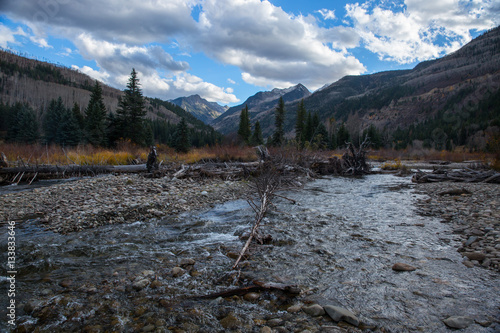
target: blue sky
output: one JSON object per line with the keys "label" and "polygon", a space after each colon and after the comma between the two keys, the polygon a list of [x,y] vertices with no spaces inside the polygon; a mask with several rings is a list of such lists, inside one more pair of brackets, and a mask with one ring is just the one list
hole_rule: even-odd
{"label": "blue sky", "polygon": [[2,0],[0,4],[0,47],[24,54],[28,56],[74,68],[118,89],[124,89],[132,67],[137,70],[145,96],[169,99],[197,94],[208,100],[231,106],[242,103],[248,97],[259,91],[289,87],[301,82],[312,91],[334,82],[346,75],[368,74],[388,70],[412,68],[419,62],[443,56],[456,50],[483,32],[500,24],[500,4],[495,0],[369,0],[365,1],[287,0],[262,1],[258,0],[78,0]]}

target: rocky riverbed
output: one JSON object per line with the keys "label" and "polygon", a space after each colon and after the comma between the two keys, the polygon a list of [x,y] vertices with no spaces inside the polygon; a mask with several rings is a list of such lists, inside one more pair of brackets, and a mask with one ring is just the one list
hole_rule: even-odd
{"label": "rocky riverbed", "polygon": [[[148,179],[139,175],[106,175],[0,196],[0,214],[17,221],[19,247],[17,311],[18,317],[16,332],[40,331],[129,332],[376,332],[447,332],[450,328],[464,328],[464,332],[495,332],[498,328],[498,263],[500,186],[496,185],[444,183],[412,185],[408,178],[379,175],[357,178],[328,177],[308,184],[301,191],[284,193],[298,204],[279,198],[263,229],[273,237],[271,244],[257,245],[242,265],[242,272],[230,269],[243,242],[237,237],[247,231],[254,214],[243,199],[249,195],[246,183],[211,180]],[[294,296],[267,290],[214,298],[197,297],[244,286],[253,280],[299,285],[302,293]],[[455,249],[464,255],[463,265]]]}
{"label": "rocky riverbed", "polygon": [[32,191],[26,191],[0,196],[0,216],[13,220],[22,220],[38,217],[46,229],[61,233],[73,232],[103,225],[146,221],[152,218],[160,218],[170,215],[175,215],[190,210],[198,210],[242,197],[249,188],[242,182],[223,181],[218,179],[182,180],[167,177],[158,179],[146,178],[138,174],[120,175],[110,175],[88,178],[62,183],[48,187],[36,188]]}
{"label": "rocky riverbed", "polygon": [[457,249],[463,256],[463,264],[468,267],[479,266],[489,269],[500,271],[500,186],[496,184],[440,182],[442,183],[430,183],[417,185],[416,189],[430,196],[419,201],[419,213],[425,216],[437,216],[441,218],[443,223],[451,224],[453,232],[461,238],[463,245]]}

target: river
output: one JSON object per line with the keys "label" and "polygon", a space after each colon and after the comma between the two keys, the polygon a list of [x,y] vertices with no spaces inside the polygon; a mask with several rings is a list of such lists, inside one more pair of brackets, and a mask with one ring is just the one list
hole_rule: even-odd
{"label": "river", "polygon": [[[252,246],[250,259],[243,263],[242,275],[265,281],[299,285],[304,292],[298,297],[287,297],[275,292],[262,292],[253,300],[236,297],[205,299],[191,298],[233,288],[239,272],[232,272],[233,256],[244,245],[238,236],[248,230],[253,218],[251,209],[244,200],[231,201],[208,210],[129,224],[105,226],[66,235],[44,231],[37,219],[16,224],[16,312],[19,331],[37,329],[41,332],[99,331],[220,332],[233,327],[245,332],[260,332],[261,326],[274,324],[287,331],[323,331],[336,325],[325,317],[313,318],[302,312],[286,312],[290,306],[308,304],[337,305],[352,311],[361,321],[361,328],[347,327],[353,331],[369,330],[383,332],[449,332],[442,320],[452,316],[468,316],[476,321],[462,332],[499,332],[500,326],[494,319],[500,317],[500,281],[498,273],[480,268],[466,268],[458,251],[459,240],[438,218],[417,215],[416,201],[424,196],[416,192],[410,179],[385,175],[372,175],[361,178],[330,177],[309,182],[302,190],[280,193],[298,203],[276,197],[274,210],[269,214],[261,230],[274,238],[270,244]],[[414,272],[397,272],[390,268],[399,261],[416,267]],[[1,329],[6,332],[9,328],[5,321],[6,298],[2,296]],[[2,277],[2,293],[7,294],[8,280]],[[185,270],[173,275],[172,270],[181,265]],[[4,236],[0,242],[5,250],[7,240]],[[4,225],[0,234],[6,235],[8,227]],[[0,259],[7,263],[6,251]]]}

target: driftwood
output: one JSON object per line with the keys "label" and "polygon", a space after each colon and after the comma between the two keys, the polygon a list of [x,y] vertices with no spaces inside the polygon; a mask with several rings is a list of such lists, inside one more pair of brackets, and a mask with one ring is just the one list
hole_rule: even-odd
{"label": "driftwood", "polygon": [[272,162],[269,161],[262,164],[261,167],[263,170],[259,176],[255,180],[255,189],[257,192],[259,199],[259,204],[255,204],[250,198],[248,202],[255,213],[255,220],[249,236],[238,257],[232,268],[235,269],[248,249],[251,242],[258,234],[258,229],[267,212],[275,191],[279,189],[282,184],[281,176],[277,171]]}
{"label": "driftwood", "polygon": [[244,295],[250,292],[263,291],[279,291],[287,293],[293,295],[297,295],[301,292],[300,288],[296,285],[290,285],[278,283],[257,281],[253,281],[251,285],[243,287],[231,289],[207,295],[200,296],[194,297],[200,299],[208,299],[222,297],[228,297],[237,295],[239,296]]}
{"label": "driftwood", "polygon": [[412,178],[412,181],[417,183],[440,182],[446,181],[461,182],[475,183],[479,182],[488,183],[493,183],[500,184],[500,173],[493,170],[474,170],[466,168],[462,170],[457,170],[437,169],[430,173],[426,173],[421,171],[417,171]]}
{"label": "driftwood", "polygon": [[347,149],[341,159],[334,157],[330,158],[326,161],[315,161],[311,166],[312,170],[322,175],[337,175],[352,176],[368,174],[370,173],[371,166],[366,161],[367,149],[369,142],[368,138],[364,138],[366,139],[361,143],[359,148],[356,148],[351,142],[347,143]]}

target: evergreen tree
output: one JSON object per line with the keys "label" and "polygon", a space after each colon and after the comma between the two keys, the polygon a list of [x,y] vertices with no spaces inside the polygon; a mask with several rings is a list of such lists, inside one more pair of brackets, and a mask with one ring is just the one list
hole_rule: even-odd
{"label": "evergreen tree", "polygon": [[248,144],[250,139],[251,133],[251,128],[248,109],[248,108],[247,104],[244,109],[243,108],[240,114],[240,120],[239,125],[238,134],[245,143]]}
{"label": "evergreen tree", "polygon": [[129,139],[136,144],[143,145],[145,144],[146,136],[144,125],[145,117],[147,112],[145,108],[145,101],[140,86],[135,69],[133,68],[127,85],[127,89],[124,90],[124,96],[119,99],[117,114],[123,138]]}
{"label": "evergreen tree", "polygon": [[295,128],[296,137],[296,141],[299,146],[302,146],[305,140],[304,139],[304,134],[306,115],[306,110],[304,104],[304,100],[302,99],[300,103],[298,105],[296,121]]}
{"label": "evergreen tree", "polygon": [[250,142],[253,145],[262,145],[264,142],[262,135],[262,133],[260,123],[258,120],[255,124],[254,131],[251,137]]}
{"label": "evergreen tree", "polygon": [[348,131],[343,122],[339,128],[337,135],[337,147],[344,147],[349,140],[350,136]]}
{"label": "evergreen tree", "polygon": [[107,141],[106,139],[107,144],[110,148],[115,146],[117,141],[120,139],[120,135],[119,126],[118,120],[115,114],[111,112],[108,112],[106,120],[107,128],[106,126]]}
{"label": "evergreen tree", "polygon": [[85,128],[85,119],[81,112],[79,104],[76,102],[75,101],[72,110],[73,115],[77,122],[81,132],[82,134]]}
{"label": "evergreen tree", "polygon": [[107,126],[106,121],[106,108],[103,100],[102,89],[97,79],[93,88],[89,103],[85,111],[85,135],[87,142],[95,146],[105,146],[107,142],[107,135],[106,130]]}
{"label": "evergreen tree", "polygon": [[310,142],[312,139],[314,130],[312,116],[310,112],[308,112],[307,117],[307,118],[304,130],[303,138],[303,142]]}
{"label": "evergreen tree", "polygon": [[46,143],[50,144],[55,143],[59,143],[61,135],[60,129],[61,119],[65,111],[65,107],[60,96],[57,100],[52,99],[49,105],[46,115],[45,114],[43,125]]}
{"label": "evergreen tree", "polygon": [[39,134],[38,123],[35,112],[32,108],[27,105],[22,105],[16,115],[16,126],[18,129],[15,141],[20,143],[33,144],[37,142],[39,138]]}
{"label": "evergreen tree", "polygon": [[374,149],[378,149],[383,146],[382,145],[382,137],[380,133],[376,127],[372,124],[371,123],[369,127],[363,131],[363,140],[367,137],[369,138],[371,145]]}
{"label": "evergreen tree", "polygon": [[75,146],[79,144],[81,139],[81,131],[77,120],[72,110],[63,108],[60,118],[60,122],[58,128],[58,135],[56,139],[56,143],[65,146]]}
{"label": "evergreen tree", "polygon": [[314,132],[314,137],[313,142],[317,148],[322,149],[327,148],[329,144],[328,132],[325,125],[324,124],[320,122],[317,126]]}
{"label": "evergreen tree", "polygon": [[280,97],[275,113],[275,131],[273,135],[273,139],[272,141],[274,146],[280,146],[284,144],[284,131],[285,109],[285,105],[284,101],[282,97]]}
{"label": "evergreen tree", "polygon": [[186,122],[184,118],[181,118],[181,120],[178,124],[176,128],[176,131],[174,147],[177,152],[182,152],[184,153],[188,152],[191,146],[190,142],[189,129]]}

